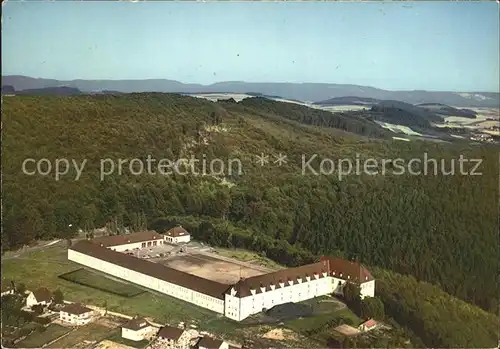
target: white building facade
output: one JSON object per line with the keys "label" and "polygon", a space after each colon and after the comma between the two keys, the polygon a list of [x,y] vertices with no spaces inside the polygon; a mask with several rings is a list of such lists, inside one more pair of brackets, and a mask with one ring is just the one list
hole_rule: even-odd
{"label": "white building facade", "polygon": [[134,341],[140,341],[152,338],[158,332],[158,328],[155,327],[148,323],[145,319],[140,318],[138,319],[133,319],[128,322],[122,326],[122,337]]}
{"label": "white building facade", "polygon": [[173,244],[186,243],[190,242],[191,238],[190,234],[183,228],[180,226],[168,230],[165,235],[165,237],[166,241]]}
{"label": "white building facade", "polygon": [[52,293],[47,289],[43,287],[31,292],[30,292],[26,300],[26,306],[30,308],[34,306],[35,305],[47,305],[51,304],[52,300]]}
{"label": "white building facade", "polygon": [[68,250],[68,259],[91,268],[174,297],[224,315],[229,318],[238,321],[278,305],[291,302],[295,303],[309,299],[330,294],[342,295],[344,286],[348,281],[360,285],[360,298],[373,297],[375,293],[375,280],[366,268],[359,263],[333,258],[324,258],[319,262],[299,267],[280,270],[272,273],[254,276],[246,279],[242,279],[234,285],[225,285],[170,268],[160,264],[146,261],[124,254],[107,250],[84,240]]}
{"label": "white building facade", "polygon": [[94,314],[93,310],[76,303],[72,303],[65,306],[60,312],[60,320],[66,323],[70,324],[74,326],[82,326],[87,324],[91,322],[94,318]]}

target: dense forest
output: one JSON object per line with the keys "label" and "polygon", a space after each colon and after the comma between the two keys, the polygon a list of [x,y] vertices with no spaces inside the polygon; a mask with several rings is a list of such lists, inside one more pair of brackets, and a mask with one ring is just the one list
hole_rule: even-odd
{"label": "dense forest", "polygon": [[340,113],[332,113],[328,111],[317,109],[313,109],[303,105],[290,103],[283,103],[260,97],[256,98],[250,98],[244,99],[238,104],[246,108],[238,109],[242,112],[251,112],[258,115],[264,115],[268,113],[305,124],[317,126],[334,128],[370,137],[384,137],[388,136],[388,132],[382,129],[372,122],[364,118],[369,116],[369,111],[359,111]]}
{"label": "dense forest", "polygon": [[[347,348],[388,347],[404,347],[400,339],[410,337],[414,347],[459,348],[492,347],[497,344],[500,317],[453,297],[436,286],[416,279],[412,276],[400,274],[379,268],[368,266],[376,279],[376,297],[359,301],[359,291],[345,291],[345,302],[362,318],[373,318],[390,323],[394,320],[406,326],[407,330],[399,336],[394,334],[387,343],[383,337],[376,342],[367,342],[361,337],[348,344]],[[166,230],[179,224],[188,229],[196,239],[213,245],[231,248],[243,248],[255,251],[286,266],[295,266],[314,261],[319,258],[304,249],[292,246],[284,240],[274,239],[261,233],[237,226],[224,220],[205,217],[180,216],[178,217],[164,217],[151,222],[151,226],[160,231]],[[323,329],[328,330],[334,325],[330,324]],[[311,333],[312,337],[317,333]]]}
{"label": "dense forest", "polygon": [[[290,104],[274,102],[268,103],[259,98],[236,103],[213,102],[185,96],[152,93],[145,94],[56,97],[17,96],[3,98],[3,201],[2,249],[15,248],[36,239],[75,236],[77,229],[88,230],[106,225],[116,231],[126,226],[136,230],[150,228],[163,217],[174,216],[210,217],[259,234],[247,237],[255,250],[266,251],[266,237],[280,242],[268,253],[281,255],[290,249],[296,251],[288,265],[304,263],[322,254],[336,255],[412,276],[417,280],[427,281],[458,297],[497,313],[498,257],[498,149],[491,146],[419,142],[397,142],[384,139],[386,132],[367,120],[346,117]],[[128,165],[100,180],[100,159],[159,159],[178,159],[192,155],[200,158],[241,159],[243,172],[206,175],[152,174],[133,175]],[[423,159],[425,153],[431,158],[444,161],[448,171],[454,159],[457,173],[453,175],[435,173],[431,163],[428,175],[395,174],[393,162],[388,161],[387,173],[338,175],[338,171],[325,175],[301,172],[301,157],[317,155],[311,166],[317,169],[322,159]],[[52,173],[44,176],[23,174],[22,165],[26,158],[69,159],[70,170],[57,181]],[[458,174],[460,155],[468,159],[481,159],[480,176]],[[255,162],[255,156],[262,153],[271,155],[271,163],[264,168]],[[272,156],[279,153],[287,154],[287,163],[281,166],[273,163]],[[71,160],[80,165],[87,161],[79,179]],[[473,164],[465,163],[464,168],[470,172]],[[28,170],[37,168],[31,163]]]}

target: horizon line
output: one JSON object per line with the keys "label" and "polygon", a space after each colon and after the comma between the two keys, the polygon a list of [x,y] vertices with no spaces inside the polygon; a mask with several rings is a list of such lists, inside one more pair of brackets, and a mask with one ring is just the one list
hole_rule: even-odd
{"label": "horizon line", "polygon": [[[309,82],[271,81],[265,82],[261,81],[257,82],[251,82],[239,80],[234,80],[220,81],[208,84],[205,84],[193,82],[183,82],[178,80],[174,80],[166,78],[134,78],[130,79],[126,78],[117,79],[101,78],[84,79],[82,78],[74,78],[69,80],[65,79],[50,78],[44,77],[35,77],[27,75],[17,74],[11,74],[3,75],[2,73],[2,78],[7,77],[20,77],[41,80],[54,80],[63,82],[84,81],[145,81],[160,80],[174,82],[186,85],[198,85],[204,87],[208,87],[219,84],[228,83],[260,84],[291,84],[304,85],[308,84],[323,85],[334,85],[355,86],[364,87],[387,91],[394,92],[440,92],[463,93],[493,93],[500,94],[500,90],[496,91],[492,91],[478,90],[474,91],[470,90],[465,91],[463,90],[443,90],[421,89],[387,89],[368,85],[364,85],[352,83],[315,82]],[[218,93],[216,92],[205,92],[208,93]],[[205,93],[204,91],[199,93]]]}

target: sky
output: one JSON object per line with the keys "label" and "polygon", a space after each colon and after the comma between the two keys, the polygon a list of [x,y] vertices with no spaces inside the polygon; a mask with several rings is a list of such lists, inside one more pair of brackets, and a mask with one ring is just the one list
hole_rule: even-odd
{"label": "sky", "polygon": [[137,79],[158,78],[205,84],[227,81],[266,82],[310,82],[366,85],[385,89],[499,92],[499,5],[495,2],[392,2],[364,3],[333,2],[174,2],[14,1],[10,0],[2,9],[2,74],[67,80],[78,79]]}

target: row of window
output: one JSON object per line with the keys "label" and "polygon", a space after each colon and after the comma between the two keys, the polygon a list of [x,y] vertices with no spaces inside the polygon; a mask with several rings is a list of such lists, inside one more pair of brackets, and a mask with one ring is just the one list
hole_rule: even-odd
{"label": "row of window", "polygon": [[147,242],[143,242],[142,244],[142,248],[154,246],[157,246],[157,243],[159,242],[160,245],[164,243],[162,242],[164,241],[160,240],[159,241],[150,241],[146,243]]}

